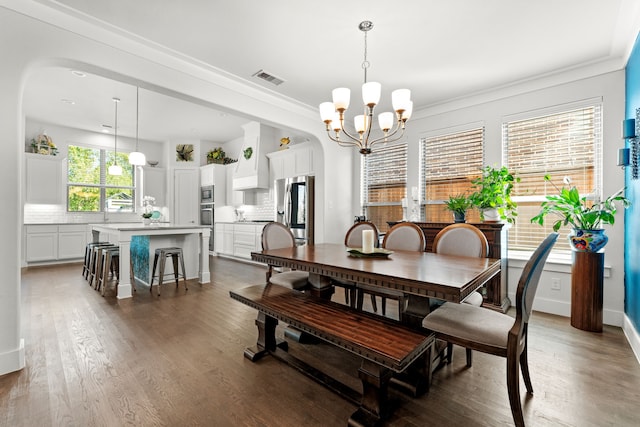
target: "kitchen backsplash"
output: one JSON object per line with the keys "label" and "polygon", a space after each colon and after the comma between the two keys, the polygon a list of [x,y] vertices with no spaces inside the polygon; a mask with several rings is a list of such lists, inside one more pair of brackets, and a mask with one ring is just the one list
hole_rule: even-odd
{"label": "kitchen backsplash", "polygon": [[271,191],[265,191],[257,194],[257,205],[246,205],[239,208],[239,209],[243,210],[245,220],[249,221],[260,220],[273,220],[275,215],[275,205]]}

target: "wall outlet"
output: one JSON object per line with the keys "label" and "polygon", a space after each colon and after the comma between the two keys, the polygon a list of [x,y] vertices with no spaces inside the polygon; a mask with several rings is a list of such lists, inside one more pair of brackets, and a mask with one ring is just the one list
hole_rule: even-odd
{"label": "wall outlet", "polygon": [[561,290],[561,282],[559,278],[552,278],[551,281],[551,290],[557,290],[557,291]]}

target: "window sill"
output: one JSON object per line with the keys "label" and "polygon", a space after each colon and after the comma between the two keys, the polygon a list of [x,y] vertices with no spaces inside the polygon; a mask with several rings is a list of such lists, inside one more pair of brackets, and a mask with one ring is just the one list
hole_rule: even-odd
{"label": "window sill", "polygon": [[[544,267],[544,271],[571,274],[572,262],[572,256],[570,252],[564,252],[556,253],[552,252],[549,256]],[[529,251],[508,251],[508,263],[509,267],[518,268],[523,268],[531,256],[533,252]],[[604,272],[604,277],[607,278],[611,276],[611,266],[605,263]]]}

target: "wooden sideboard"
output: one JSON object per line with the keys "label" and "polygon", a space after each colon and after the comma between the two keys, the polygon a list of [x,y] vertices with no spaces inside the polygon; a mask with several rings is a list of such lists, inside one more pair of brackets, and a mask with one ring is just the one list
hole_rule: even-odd
{"label": "wooden sideboard", "polygon": [[[507,264],[507,233],[504,223],[497,223],[483,222],[481,223],[471,223],[476,227],[485,235],[488,241],[489,248],[488,257],[501,259],[501,273],[485,285],[481,290],[484,299],[483,306],[489,308],[505,313],[511,304],[507,294],[508,273]],[[431,252],[436,234],[451,223],[423,222],[413,222],[423,230],[427,241],[427,251]],[[399,222],[388,222],[390,227]]]}

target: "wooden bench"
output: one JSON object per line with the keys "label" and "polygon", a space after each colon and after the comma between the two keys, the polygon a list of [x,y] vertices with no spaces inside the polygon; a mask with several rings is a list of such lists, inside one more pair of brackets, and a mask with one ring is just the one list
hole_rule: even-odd
{"label": "wooden bench", "polygon": [[[258,328],[257,348],[247,348],[243,355],[254,362],[266,354],[271,354],[287,363],[346,398],[360,406],[349,419],[348,426],[369,426],[378,425],[390,414],[387,393],[390,382],[403,386],[416,396],[428,391],[431,378],[431,357],[434,335],[427,331],[416,331],[392,320],[355,310],[346,306],[273,284],[253,286],[230,292],[232,298],[258,310],[256,324]],[[282,321],[309,334],[350,352],[362,358],[358,374],[362,384],[362,394],[354,390],[287,353],[288,343],[276,339],[275,332],[278,320]]]}

